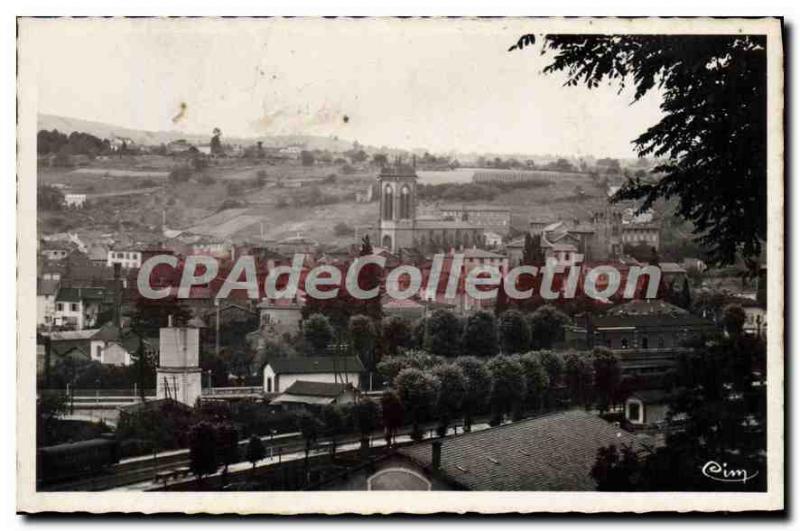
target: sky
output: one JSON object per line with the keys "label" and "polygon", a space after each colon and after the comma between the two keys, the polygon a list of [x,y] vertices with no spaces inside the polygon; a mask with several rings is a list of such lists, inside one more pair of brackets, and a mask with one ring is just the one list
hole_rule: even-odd
{"label": "sky", "polygon": [[660,95],[654,92],[634,104],[631,91],[618,92],[617,86],[563,87],[564,74],[542,74],[549,59],[540,55],[538,46],[509,54],[508,47],[530,29],[531,21],[516,19],[365,20],[253,19],[220,20],[176,19],[56,19],[38,20],[20,38],[20,61],[35,61],[38,71],[38,112],[96,121],[143,130],[209,133],[218,126],[226,136],[249,137],[278,134],[312,134],[354,140],[367,145],[449,152],[549,154],[634,157],[631,141],[660,118]]}

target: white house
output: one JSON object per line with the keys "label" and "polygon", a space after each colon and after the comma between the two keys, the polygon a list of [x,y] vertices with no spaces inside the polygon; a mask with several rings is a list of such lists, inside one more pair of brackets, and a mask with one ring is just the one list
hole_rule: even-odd
{"label": "white house", "polygon": [[53,315],[53,326],[64,327],[80,330],[94,326],[101,306],[108,298],[107,290],[103,288],[67,288],[61,287],[55,297],[55,309]]}
{"label": "white house", "polygon": [[142,259],[142,255],[141,251],[130,249],[117,249],[108,251],[106,265],[112,268],[114,264],[119,263],[123,269],[136,269],[141,267]]}
{"label": "white house", "polygon": [[85,203],[87,198],[86,194],[68,193],[64,195],[64,201],[66,206],[72,208],[82,208]]}
{"label": "white house", "polygon": [[297,381],[358,385],[360,374],[366,370],[357,356],[325,356],[323,357],[303,357],[276,359],[270,360],[263,369],[264,378],[263,388],[266,393],[283,393]]}
{"label": "white house", "polygon": [[[130,334],[124,335],[120,329],[109,324],[97,329],[88,329],[69,331],[57,331],[49,333],[54,353],[59,356],[74,354],[105,365],[127,366],[132,364],[131,354],[138,348],[138,338]],[[152,352],[154,347],[145,341],[143,345],[147,352]]]}

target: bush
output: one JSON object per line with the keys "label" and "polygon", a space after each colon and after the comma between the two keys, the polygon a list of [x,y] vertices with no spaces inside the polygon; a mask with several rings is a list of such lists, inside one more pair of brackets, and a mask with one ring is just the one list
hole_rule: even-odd
{"label": "bush", "polygon": [[335,236],[348,236],[354,234],[354,229],[345,223],[343,222],[338,222],[334,227],[333,231]]}
{"label": "bush", "polygon": [[192,172],[190,168],[184,166],[180,166],[171,170],[168,177],[170,182],[177,183],[187,182],[191,178]]}

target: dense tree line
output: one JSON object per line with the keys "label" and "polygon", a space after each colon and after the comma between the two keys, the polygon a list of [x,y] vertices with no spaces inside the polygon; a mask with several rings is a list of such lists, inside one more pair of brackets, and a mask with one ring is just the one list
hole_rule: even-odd
{"label": "dense tree line", "polygon": [[70,155],[87,155],[92,157],[111,152],[110,142],[106,139],[101,139],[91,134],[75,131],[67,135],[56,130],[49,131],[41,130],[37,134],[37,153],[40,155],[55,154]]}

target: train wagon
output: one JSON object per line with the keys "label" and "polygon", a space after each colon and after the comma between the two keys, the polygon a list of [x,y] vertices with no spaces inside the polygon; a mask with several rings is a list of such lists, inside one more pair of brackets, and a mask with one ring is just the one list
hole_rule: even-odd
{"label": "train wagon", "polygon": [[119,461],[118,442],[112,438],[98,438],[89,440],[39,448],[37,452],[37,484],[42,485],[80,477],[97,473]]}

